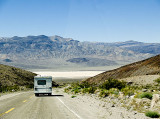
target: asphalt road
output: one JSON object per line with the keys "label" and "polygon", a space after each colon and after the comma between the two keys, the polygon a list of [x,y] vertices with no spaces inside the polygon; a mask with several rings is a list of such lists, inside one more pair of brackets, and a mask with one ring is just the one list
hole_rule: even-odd
{"label": "asphalt road", "polygon": [[68,107],[63,101],[65,97],[62,95],[56,95],[52,94],[52,96],[43,96],[35,97],[33,92],[24,92],[26,93],[21,93],[17,95],[9,96],[4,97],[6,98],[2,98],[3,96],[0,99],[0,119],[81,119],[81,117],[73,110]]}
{"label": "asphalt road", "polygon": [[112,107],[112,104],[108,101],[115,101],[109,99],[111,98],[107,98],[103,101],[97,97],[93,95],[75,95],[75,98],[72,98],[73,94],[69,94],[65,93],[63,88],[55,88],[54,87],[52,96],[43,96],[35,97],[33,91],[27,92],[21,92],[13,93],[2,96],[0,96],[0,119],[149,119],[143,113],[139,113],[134,111],[129,111],[124,108],[120,106]]}

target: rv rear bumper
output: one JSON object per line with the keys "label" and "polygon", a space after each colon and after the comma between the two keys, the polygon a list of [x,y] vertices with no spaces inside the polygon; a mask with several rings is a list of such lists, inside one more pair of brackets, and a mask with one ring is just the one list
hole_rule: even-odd
{"label": "rv rear bumper", "polygon": [[35,93],[40,94],[45,94],[52,93],[52,89],[48,88],[50,89],[47,89],[35,88],[34,93],[37,94]]}

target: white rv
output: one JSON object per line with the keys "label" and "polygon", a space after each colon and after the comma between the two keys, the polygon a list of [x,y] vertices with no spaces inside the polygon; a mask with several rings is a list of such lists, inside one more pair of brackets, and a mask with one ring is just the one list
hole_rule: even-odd
{"label": "white rv", "polygon": [[46,94],[51,95],[52,93],[52,77],[50,76],[35,76],[34,79],[34,90],[35,96],[39,96],[39,94]]}

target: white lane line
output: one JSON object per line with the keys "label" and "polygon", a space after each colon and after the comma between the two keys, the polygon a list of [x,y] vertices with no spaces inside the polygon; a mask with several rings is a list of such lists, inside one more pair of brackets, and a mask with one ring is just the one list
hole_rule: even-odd
{"label": "white lane line", "polygon": [[68,107],[61,99],[57,97],[58,100],[70,111],[74,114],[80,119],[82,119],[79,115]]}

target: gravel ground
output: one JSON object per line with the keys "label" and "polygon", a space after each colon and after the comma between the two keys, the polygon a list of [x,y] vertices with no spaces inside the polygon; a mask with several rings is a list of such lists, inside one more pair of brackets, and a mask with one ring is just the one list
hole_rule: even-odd
{"label": "gravel ground", "polygon": [[128,82],[132,82],[136,84],[146,85],[149,84],[153,84],[155,79],[160,78],[160,75],[144,75],[140,76],[136,76],[127,78],[120,79]]}

